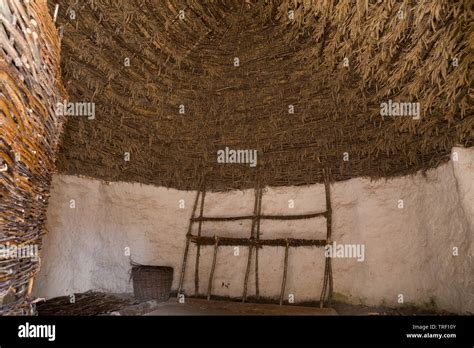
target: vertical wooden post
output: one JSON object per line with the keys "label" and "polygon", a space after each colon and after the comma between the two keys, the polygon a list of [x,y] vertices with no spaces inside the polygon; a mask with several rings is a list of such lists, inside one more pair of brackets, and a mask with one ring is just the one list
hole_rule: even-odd
{"label": "vertical wooden post", "polygon": [[255,195],[253,215],[251,230],[250,235],[250,240],[248,257],[246,271],[244,281],[244,286],[243,291],[242,302],[246,302],[248,283],[248,281],[250,270],[252,253],[253,249],[253,244],[255,240],[254,236],[254,232],[257,219],[258,199],[259,195],[259,191],[258,186],[255,190]]}
{"label": "vertical wooden post", "polygon": [[[197,244],[196,254],[195,271],[195,296],[197,297],[199,293],[199,268],[200,248],[200,244]],[[201,195],[200,213],[199,216],[202,219],[206,192],[204,185],[203,188]],[[202,225],[203,221],[199,219],[198,226],[198,237],[201,237]]]}
{"label": "vertical wooden post", "polygon": [[244,286],[242,300],[243,304],[246,300],[247,296],[247,291],[249,274],[251,263],[251,258],[253,250],[253,245],[252,243],[249,247],[249,251],[247,263],[246,272],[244,282]]}
{"label": "vertical wooden post", "polygon": [[325,258],[325,264],[323,286],[322,291],[320,297],[320,308],[323,308],[324,306],[325,299],[326,295],[326,291],[328,282],[328,258]]}
{"label": "vertical wooden post", "polygon": [[196,194],[196,195],[190,220],[189,219],[188,231],[186,235],[186,245],[183,258],[179,285],[177,293],[177,296],[179,299],[180,293],[181,295],[184,279],[186,265],[189,249],[190,239],[192,230],[193,218],[194,218],[198,200],[199,200],[200,190],[198,190]]}
{"label": "vertical wooden post", "polygon": [[214,250],[213,261],[211,270],[209,278],[208,289],[207,296],[207,300],[210,300],[211,295],[212,283],[213,278],[216,264],[217,254],[219,243],[219,237],[217,236],[213,237],[215,238]]}
{"label": "vertical wooden post", "polygon": [[259,247],[258,242],[260,238],[260,221],[262,202],[263,190],[264,189],[260,188],[259,193],[259,200],[257,210],[257,216],[256,237],[257,243],[255,253],[255,282],[256,298],[258,301],[259,297],[259,268],[258,270],[259,264],[258,260],[259,252]]}
{"label": "vertical wooden post", "polygon": [[326,208],[327,214],[326,218],[327,222],[327,240],[331,243],[332,225],[332,211],[330,193],[330,175],[328,171],[328,169],[327,168],[324,172],[325,191],[326,201]]}
{"label": "vertical wooden post", "polygon": [[332,301],[333,293],[333,284],[332,267],[332,263],[330,259],[328,272],[329,282],[329,288],[328,301],[328,305],[331,305]]}
{"label": "vertical wooden post", "polygon": [[288,258],[289,246],[289,242],[287,238],[286,242],[285,253],[284,265],[284,269],[282,283],[281,289],[280,300],[279,304],[282,305],[283,303],[283,299],[285,291],[287,275]]}
{"label": "vertical wooden post", "polygon": [[[326,202],[326,211],[327,231],[326,244],[331,244],[332,220],[332,211],[330,195],[330,177],[329,171],[327,168],[323,170],[325,190]],[[333,286],[332,271],[331,258],[326,256],[325,261],[325,268],[324,275],[323,288],[320,299],[320,308],[324,307],[328,285],[329,285],[328,302],[330,303],[332,299]]]}

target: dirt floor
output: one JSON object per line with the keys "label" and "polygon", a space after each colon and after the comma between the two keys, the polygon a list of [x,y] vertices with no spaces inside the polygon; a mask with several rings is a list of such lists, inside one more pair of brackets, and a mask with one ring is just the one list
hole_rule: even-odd
{"label": "dirt floor", "polygon": [[333,302],[330,308],[319,308],[319,303],[307,303],[296,305],[285,305],[281,306],[277,304],[262,300],[258,303],[242,303],[238,301],[226,299],[212,300],[208,301],[203,298],[187,298],[184,303],[178,303],[175,297],[171,297],[167,302],[156,303],[155,301],[144,302],[137,305],[128,306],[118,311],[111,313],[113,315],[277,315],[306,315],[310,316],[319,315],[389,315],[393,316],[402,315],[414,316],[419,315],[449,315],[453,313],[437,310],[428,306],[425,308],[420,308],[412,306],[406,306],[395,309],[386,307],[375,307],[360,305],[352,305],[339,302]]}
{"label": "dirt floor", "polygon": [[323,308],[295,306],[281,306],[273,304],[240,303],[236,302],[197,299],[189,299],[183,304],[178,302],[173,298],[166,302],[158,304],[156,309],[145,315],[274,315],[278,316],[285,315],[337,315],[336,311],[331,308]]}
{"label": "dirt floor", "polygon": [[135,315],[145,315],[149,316],[158,315],[273,315],[277,316],[286,315],[305,315],[309,316],[326,315],[406,315],[410,316],[423,315],[448,315],[453,313],[438,310],[432,305],[428,304],[423,308],[406,305],[400,308],[374,307],[359,305],[351,305],[339,302],[333,302],[329,308],[319,308],[319,303],[315,302],[293,305],[285,304],[281,306],[267,299],[260,299],[257,304],[254,298],[245,303],[234,299],[222,298],[214,298],[209,301],[204,298],[186,298],[184,303],[179,303],[174,295],[167,302],[148,301],[140,302],[135,300],[131,294],[109,294],[97,292],[88,292],[79,294],[75,294],[73,303],[70,296],[66,296],[50,299],[37,305],[38,315],[118,315],[122,316]]}

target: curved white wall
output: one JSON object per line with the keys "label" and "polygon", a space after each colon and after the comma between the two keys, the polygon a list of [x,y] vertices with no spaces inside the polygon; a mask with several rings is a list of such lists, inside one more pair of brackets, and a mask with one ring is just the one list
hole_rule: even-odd
{"label": "curved white wall", "polygon": [[[365,244],[365,260],[359,263],[354,259],[333,259],[334,291],[339,299],[353,303],[398,305],[398,295],[403,294],[405,303],[424,304],[434,299],[439,308],[460,313],[474,311],[474,248],[473,241],[474,219],[474,149],[453,148],[459,158],[421,175],[376,181],[358,178],[332,185],[333,218],[333,239],[338,243]],[[188,224],[195,193],[145,185],[125,183],[106,183],[92,179],[58,175],[54,178],[48,213],[48,234],[44,241],[42,268],[35,283],[35,296],[51,297],[94,289],[116,292],[132,292],[129,277],[130,261],[124,249],[130,248],[132,259],[137,263],[172,266],[176,270],[173,288],[177,288]],[[296,302],[319,299],[324,266],[324,257],[322,248],[290,248],[286,296],[293,294]],[[312,185],[304,187],[269,188],[263,198],[263,213],[288,214],[325,210],[324,185]],[[213,285],[213,295],[241,297],[248,250],[241,247],[239,256],[234,256],[234,247],[220,247]],[[279,298],[284,255],[284,248],[264,248],[259,254],[260,296]],[[207,193],[204,215],[234,215],[253,212],[254,190],[220,193]],[[262,238],[293,237],[313,237],[325,239],[325,219],[286,222],[262,221]],[[249,236],[250,221],[231,223],[204,223],[203,235]],[[200,293],[206,293],[213,247],[202,247],[201,252]],[[189,293],[194,293],[194,271],[195,249],[193,245],[187,267],[185,289]],[[254,294],[255,284],[252,266],[249,283],[249,295]],[[288,199],[295,200],[295,209],[288,209]],[[185,209],[178,208],[180,199],[185,199]],[[453,256],[453,247],[459,248],[459,256]],[[404,209],[398,208],[399,199],[404,200]],[[70,208],[70,199],[75,199],[76,208]]]}

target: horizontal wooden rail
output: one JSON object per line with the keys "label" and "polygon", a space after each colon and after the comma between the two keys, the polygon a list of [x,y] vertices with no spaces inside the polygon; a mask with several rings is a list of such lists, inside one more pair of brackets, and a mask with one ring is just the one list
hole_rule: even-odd
{"label": "horizontal wooden rail", "polygon": [[[250,246],[250,245],[259,247],[262,246],[281,246],[286,247],[287,245],[291,247],[307,246],[311,246],[322,247],[328,244],[326,240],[304,239],[295,239],[291,238],[287,239],[258,239],[260,240],[249,238],[237,238],[219,237],[219,246]],[[215,237],[198,236],[194,235],[187,235],[190,241],[199,245],[215,245]]]}
{"label": "horizontal wooden rail", "polygon": [[246,216],[242,216],[222,217],[204,217],[206,216],[200,217],[196,217],[191,219],[192,222],[207,221],[233,221],[238,220],[253,219],[254,217],[254,215],[247,215]]}
{"label": "horizontal wooden rail", "polygon": [[285,215],[245,215],[241,216],[221,217],[195,217],[191,219],[192,222],[215,221],[228,221],[245,220],[245,219],[249,220],[258,218],[262,219],[273,220],[296,220],[313,218],[327,215],[327,211],[321,212],[305,214]]}
{"label": "horizontal wooden rail", "polygon": [[261,219],[278,220],[291,220],[308,219],[322,216],[326,216],[326,212],[320,212],[316,213],[303,214],[287,215],[261,215],[260,217]]}

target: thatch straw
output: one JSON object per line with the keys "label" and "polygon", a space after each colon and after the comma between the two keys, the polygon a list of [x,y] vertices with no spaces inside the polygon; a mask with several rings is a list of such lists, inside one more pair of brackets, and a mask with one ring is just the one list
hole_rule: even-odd
{"label": "thatch straw", "polygon": [[[59,59],[60,48],[56,30],[48,13],[46,1],[33,1],[25,2],[8,0],[0,2],[0,114],[1,118],[0,151],[1,182],[0,211],[0,244],[3,250],[15,247],[34,252],[36,247],[40,249],[42,236],[45,232],[45,214],[52,171],[63,119],[54,114],[54,104],[65,97],[65,92],[60,82]],[[33,310],[31,294],[33,277],[39,271],[39,259],[35,257],[20,258],[19,255],[2,253],[0,260],[0,314],[31,314]]]}
{"label": "thatch straw", "polygon": [[[453,144],[472,146],[474,119],[468,95],[472,50],[469,46],[469,37],[472,33],[471,0],[395,1],[218,1],[201,2],[144,0],[132,2],[97,0],[82,1],[61,0],[59,21],[65,28],[63,66],[65,84],[74,101],[92,101],[96,103],[96,120],[73,119],[66,132],[58,166],[63,173],[81,174],[108,180],[135,181],[184,189],[197,189],[200,176],[205,176],[209,190],[253,187],[260,176],[263,185],[294,185],[322,182],[322,167],[330,167],[334,180],[342,180],[357,176],[390,177],[433,167],[447,160]],[[216,151],[225,147],[258,150],[258,169],[243,165],[224,165],[216,163]],[[380,102],[389,101],[420,102],[422,117],[419,121],[408,117],[380,117]],[[124,162],[124,152],[131,152],[131,161]],[[240,67],[234,67],[234,57],[239,57]],[[179,105],[185,105],[185,114],[179,114]],[[295,114],[289,114],[288,105],[294,105]],[[294,20],[287,18],[290,10],[294,11]],[[124,58],[130,58],[130,66],[124,66]],[[70,11],[75,11],[76,19],[70,19]],[[349,67],[343,66],[344,58],[348,59]],[[350,161],[342,160],[346,151]],[[178,15],[184,10],[184,20]]]}

